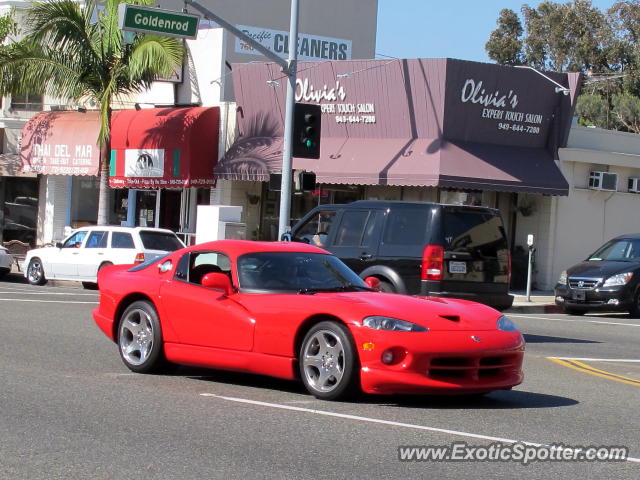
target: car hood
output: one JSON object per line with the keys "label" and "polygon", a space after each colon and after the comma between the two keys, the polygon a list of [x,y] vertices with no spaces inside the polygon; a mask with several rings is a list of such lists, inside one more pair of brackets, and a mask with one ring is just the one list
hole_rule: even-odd
{"label": "car hood", "polygon": [[636,269],[640,268],[640,262],[601,260],[603,261],[585,261],[573,266],[567,270],[568,276],[573,277],[606,278],[612,275],[636,270]]}
{"label": "car hood", "polygon": [[321,315],[330,315],[360,324],[366,316],[386,316],[410,322],[427,327],[432,331],[460,331],[495,330],[497,321],[501,313],[485,305],[464,300],[424,297],[416,297],[394,294],[370,292],[349,292],[347,293],[320,293],[312,295],[292,295],[284,294],[262,295],[240,295],[239,301],[250,311],[257,313],[262,310],[273,310],[282,311],[282,305],[286,305],[287,313],[297,313],[301,316]]}

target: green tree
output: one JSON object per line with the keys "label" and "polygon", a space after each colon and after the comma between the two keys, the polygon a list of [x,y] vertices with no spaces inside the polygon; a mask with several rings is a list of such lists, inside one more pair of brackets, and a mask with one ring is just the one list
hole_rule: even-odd
{"label": "green tree", "polygon": [[579,96],[576,107],[576,113],[578,116],[580,124],[586,126],[595,126],[606,129],[611,128],[610,108],[606,100],[601,95],[584,94]]}
{"label": "green tree", "polygon": [[522,64],[522,53],[523,44],[521,38],[523,31],[522,26],[517,14],[513,10],[507,9],[502,9],[497,22],[498,28],[491,33],[489,40],[486,44],[485,48],[490,58],[500,64],[505,65],[517,65]]}
{"label": "green tree", "polygon": [[626,129],[631,132],[640,133],[640,98],[634,95],[627,93],[614,95],[612,101],[612,111],[617,121]]}
{"label": "green tree", "polygon": [[[72,101],[93,100],[100,110],[101,125],[97,141],[100,147],[100,168],[98,224],[108,224],[109,189],[108,185],[110,150],[110,124],[112,103],[118,98],[148,89],[156,78],[170,75],[181,65],[184,49],[182,42],[174,38],[154,35],[136,35],[131,43],[125,43],[118,25],[118,6],[122,0],[108,0],[99,4],[94,0],[89,0],[81,4],[74,0],[49,0],[33,4],[26,12],[25,37],[0,53],[0,94],[20,94],[38,92]],[[149,5],[153,0],[130,0],[126,3]]]}

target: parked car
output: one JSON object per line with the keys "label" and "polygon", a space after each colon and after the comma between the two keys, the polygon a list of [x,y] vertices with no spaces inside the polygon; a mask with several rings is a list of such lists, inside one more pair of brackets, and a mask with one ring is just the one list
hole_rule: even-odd
{"label": "parked car", "polygon": [[484,303],[499,309],[504,309],[512,306],[513,296],[509,295],[510,255],[507,239],[499,211],[491,208],[416,202],[370,201],[359,201],[348,204],[317,206],[294,226],[291,233],[293,241],[309,243],[322,247],[333,253],[363,278],[373,276],[380,279],[383,291],[404,294],[461,298]]}
{"label": "parked car", "polygon": [[148,373],[161,369],[165,361],[262,374],[293,380],[299,378],[310,393],[323,400],[340,398],[359,388],[369,393],[482,393],[499,389],[510,389],[522,381],[523,336],[509,319],[487,306],[462,300],[422,298],[383,293],[373,290],[378,280],[370,277],[365,282],[336,257],[317,247],[296,243],[223,240],[193,246],[174,252],[163,258],[138,266],[111,266],[99,271],[100,304],[92,313],[99,328],[117,344],[124,364],[133,372]]}
{"label": "parked car", "polygon": [[581,315],[589,311],[628,311],[632,316],[640,317],[640,234],[627,234],[612,239],[599,248],[584,261],[563,271],[555,287],[555,303],[562,306],[567,314]]}
{"label": "parked car", "polygon": [[4,246],[0,245],[0,278],[4,277],[4,276],[10,272],[11,268],[14,261],[13,257]]}
{"label": "parked car", "polygon": [[32,285],[41,285],[50,279],[70,280],[81,281],[86,288],[95,288],[97,280],[97,272],[106,265],[143,263],[184,247],[184,245],[171,230],[139,227],[100,226],[90,226],[75,230],[69,237],[53,246],[28,251],[24,263],[27,267],[23,274]]}

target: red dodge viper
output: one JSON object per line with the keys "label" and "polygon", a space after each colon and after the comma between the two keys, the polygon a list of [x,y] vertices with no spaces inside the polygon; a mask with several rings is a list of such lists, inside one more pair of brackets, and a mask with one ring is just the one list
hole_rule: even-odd
{"label": "red dodge viper", "polygon": [[483,393],[499,389],[510,389],[522,381],[523,337],[512,322],[499,312],[483,305],[463,300],[406,296],[376,291],[377,278],[361,279],[337,258],[320,248],[300,243],[281,243],[223,240],[181,249],[151,262],[133,266],[109,266],[99,271],[100,305],[92,314],[100,329],[117,344],[124,364],[134,372],[146,373],[159,370],[167,362],[263,374],[288,379],[300,379],[311,394],[321,399],[338,399],[359,388],[368,393]]}

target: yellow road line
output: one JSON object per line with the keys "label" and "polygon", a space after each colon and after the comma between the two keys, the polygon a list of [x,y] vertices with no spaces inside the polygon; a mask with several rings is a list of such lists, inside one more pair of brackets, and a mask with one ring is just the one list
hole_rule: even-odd
{"label": "yellow road line", "polygon": [[566,360],[553,357],[547,357],[556,363],[575,370],[597,376],[603,378],[627,384],[640,387],[640,379],[636,379],[597,369],[581,362],[573,360]]}

